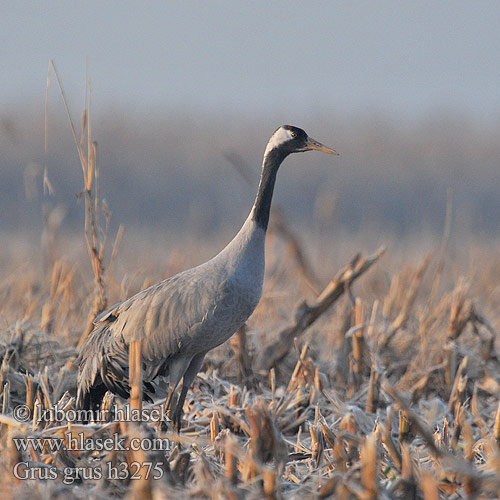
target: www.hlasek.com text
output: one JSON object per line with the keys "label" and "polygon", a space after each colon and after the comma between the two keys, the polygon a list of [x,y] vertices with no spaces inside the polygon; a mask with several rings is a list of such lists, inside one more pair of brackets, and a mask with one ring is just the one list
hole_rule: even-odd
{"label": "www.hlasek.com text", "polygon": [[87,436],[82,432],[73,433],[72,431],[65,433],[65,438],[55,437],[16,437],[11,439],[17,451],[21,451],[25,452],[31,449],[40,452],[56,452],[64,450],[73,451],[105,452],[114,451],[169,451],[171,448],[171,442],[165,438],[148,438],[138,437],[128,438],[122,435],[115,433],[108,437],[100,436]]}

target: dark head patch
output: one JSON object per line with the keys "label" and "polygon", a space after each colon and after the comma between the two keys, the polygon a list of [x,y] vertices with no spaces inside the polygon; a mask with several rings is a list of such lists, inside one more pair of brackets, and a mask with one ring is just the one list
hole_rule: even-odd
{"label": "dark head patch", "polygon": [[284,125],[283,127],[287,130],[288,130],[295,133],[297,137],[301,138],[305,138],[308,136],[307,135],[304,130],[301,129],[297,127],[289,125]]}

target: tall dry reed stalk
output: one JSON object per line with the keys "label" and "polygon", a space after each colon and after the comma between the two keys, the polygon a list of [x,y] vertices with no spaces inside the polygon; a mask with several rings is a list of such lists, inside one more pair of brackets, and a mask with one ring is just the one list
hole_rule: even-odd
{"label": "tall dry reed stalk", "polygon": [[[84,208],[85,218],[84,231],[86,244],[94,277],[94,299],[87,318],[86,326],[78,342],[78,347],[82,346],[88,335],[92,330],[95,317],[107,307],[108,301],[105,284],[106,267],[105,262],[107,237],[110,215],[106,202],[101,198],[99,180],[99,165],[97,161],[97,144],[92,135],[91,104],[92,90],[87,70],[85,103],[81,123],[81,131],[79,139],[70,110],[60,75],[53,60],[49,64],[49,74],[47,84],[47,89],[50,83],[50,71],[54,72],[63,102],[67,114],[82,170],[84,187],[81,195],[84,199]],[[116,236],[109,264],[110,267],[123,233],[123,229],[121,225]],[[46,118],[46,129],[49,124]],[[103,224],[103,215],[105,220]]]}

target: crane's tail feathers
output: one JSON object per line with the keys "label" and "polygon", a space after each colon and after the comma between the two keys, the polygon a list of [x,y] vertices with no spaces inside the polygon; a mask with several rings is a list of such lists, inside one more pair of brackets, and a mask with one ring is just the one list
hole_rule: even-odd
{"label": "crane's tail feathers", "polygon": [[[128,400],[130,394],[129,377],[129,352],[128,345],[120,338],[116,338],[110,330],[109,325],[105,324],[95,327],[86,340],[77,359],[79,366],[78,385],[76,405],[77,409],[86,410],[94,410],[98,408],[107,390]],[[144,399],[151,402],[154,400],[146,393],[155,393],[154,387],[149,382],[144,381]]]}
{"label": "crane's tail feathers", "polygon": [[98,407],[107,389],[124,396],[125,390],[120,390],[119,384],[113,383],[113,376],[108,372],[111,369],[121,373],[116,373],[121,379],[121,385],[128,385],[128,373],[120,366],[119,359],[127,356],[127,348],[122,342],[120,348],[106,323],[97,327],[90,333],[82,347],[76,362],[79,366],[77,399],[76,404],[77,409],[89,410]]}

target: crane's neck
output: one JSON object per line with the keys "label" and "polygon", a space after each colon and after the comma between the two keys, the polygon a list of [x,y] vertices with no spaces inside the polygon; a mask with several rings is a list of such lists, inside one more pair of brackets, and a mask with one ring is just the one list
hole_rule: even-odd
{"label": "crane's neck", "polygon": [[222,261],[225,272],[238,276],[241,283],[247,282],[250,288],[254,287],[256,292],[260,296],[264,276],[265,262],[265,238],[269,219],[271,203],[277,172],[280,165],[288,153],[276,148],[267,146],[264,156],[262,171],[257,195],[252,210],[238,233],[228,245],[214,259],[218,261]]}
{"label": "crane's neck", "polygon": [[268,225],[272,199],[276,177],[279,167],[288,153],[276,148],[265,152],[258,191],[251,213],[251,219],[266,232]]}

